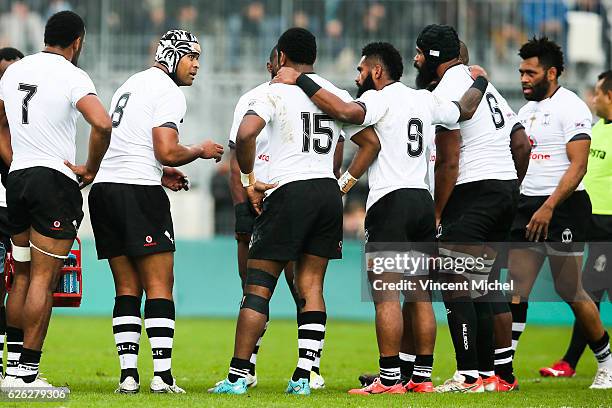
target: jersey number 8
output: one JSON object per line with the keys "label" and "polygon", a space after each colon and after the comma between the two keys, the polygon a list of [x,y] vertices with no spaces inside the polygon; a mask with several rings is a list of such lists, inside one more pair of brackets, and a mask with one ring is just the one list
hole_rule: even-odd
{"label": "jersey number 8", "polygon": [[486,96],[485,96],[492,115],[492,119],[496,129],[500,129],[504,127],[505,123],[504,117],[497,100],[493,94],[487,92]]}
{"label": "jersey number 8", "polygon": [[131,94],[129,93],[124,93],[118,100],[115,108],[112,115],[112,127],[117,128],[120,124],[122,120],[125,108],[128,102],[129,98]]}

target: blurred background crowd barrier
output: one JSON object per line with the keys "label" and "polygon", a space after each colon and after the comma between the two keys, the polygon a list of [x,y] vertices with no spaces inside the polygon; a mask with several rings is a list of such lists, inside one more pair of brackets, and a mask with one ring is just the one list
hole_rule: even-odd
{"label": "blurred background crowd barrier", "polygon": [[[189,104],[181,139],[188,144],[204,138],[212,138],[226,145],[235,103],[243,93],[269,78],[265,68],[267,58],[279,35],[290,26],[302,26],[314,32],[318,40],[317,72],[351,92],[355,90],[354,79],[361,49],[369,41],[391,41],[403,54],[405,68],[403,82],[412,86],[416,72],[412,65],[416,37],[425,24],[441,23],[454,25],[470,51],[470,62],[485,67],[494,83],[517,111],[523,102],[517,69],[520,61],[516,51],[530,36],[545,34],[562,44],[565,51],[568,69],[562,78],[563,85],[579,92],[587,102],[598,72],[610,66],[611,45],[608,14],[612,8],[612,0],[253,0],[0,0],[0,46],[13,46],[28,54],[41,50],[45,20],[54,13],[68,8],[83,16],[87,25],[86,47],[79,64],[90,74],[104,103],[108,104],[115,89],[131,75],[150,66],[159,36],[172,27],[186,29],[198,35],[203,45],[202,67],[194,86],[184,89]],[[195,187],[190,193],[171,194],[177,236],[189,239],[231,234],[233,230],[233,211],[227,183],[228,165],[226,160],[217,165],[200,161],[185,167]],[[367,185],[364,180],[352,190],[345,203],[345,238],[361,238]],[[79,158],[83,161],[86,150],[86,129],[81,122],[78,143]],[[348,141],[344,159],[349,160],[354,150]],[[81,233],[86,236],[91,232],[86,224]]]}

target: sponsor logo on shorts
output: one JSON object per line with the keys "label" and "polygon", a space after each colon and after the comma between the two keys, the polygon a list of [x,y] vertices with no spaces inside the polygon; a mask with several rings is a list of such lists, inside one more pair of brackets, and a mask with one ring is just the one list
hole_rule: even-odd
{"label": "sponsor logo on shorts", "polygon": [[437,228],[436,234],[435,238],[440,238],[442,235],[442,224],[439,224]]}
{"label": "sponsor logo on shorts", "polygon": [[339,241],[337,250],[338,252],[342,252],[343,241]]}
{"label": "sponsor logo on shorts", "polygon": [[607,263],[607,258],[605,254],[601,254],[595,261],[594,266],[593,265],[594,270],[601,273],[602,272],[606,269]]}
{"label": "sponsor logo on shorts", "polygon": [[170,233],[166,230],[164,233],[165,236],[170,240],[172,244],[174,244],[174,240]]}
{"label": "sponsor logo on shorts", "polygon": [[157,244],[157,242],[154,242],[153,237],[149,235],[148,234],[145,238],[145,242],[144,246],[147,247],[156,246]]}
{"label": "sponsor logo on shorts", "polygon": [[52,225],[51,230],[56,231],[61,231],[64,229],[61,226],[61,222],[57,220],[53,222],[53,227]]}
{"label": "sponsor logo on shorts", "polygon": [[469,350],[468,331],[467,324],[463,323],[465,324],[462,324],[462,332],[464,348],[465,350]]}
{"label": "sponsor logo on shorts", "polygon": [[570,229],[568,228],[566,228],[562,233],[561,240],[562,238],[562,243],[571,243],[573,239],[573,235]]}

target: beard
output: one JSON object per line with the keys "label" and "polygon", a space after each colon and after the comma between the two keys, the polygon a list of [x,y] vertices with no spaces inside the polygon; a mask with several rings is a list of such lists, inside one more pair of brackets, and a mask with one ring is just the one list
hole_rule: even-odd
{"label": "beard", "polygon": [[81,52],[82,48],[79,48],[74,54],[72,60],[71,58],[71,62],[74,66],[78,67],[78,62]]}
{"label": "beard", "polygon": [[366,78],[362,84],[358,86],[358,88],[356,96],[358,98],[362,95],[369,90],[377,89],[376,88],[371,73],[366,77]]}
{"label": "beard", "polygon": [[437,80],[437,76],[434,70],[429,69],[424,65],[420,67],[415,63],[414,66],[417,70],[417,75],[415,81],[415,85],[417,89],[427,89],[433,82]]}
{"label": "beard", "polygon": [[540,82],[534,84],[530,89],[532,90],[531,94],[527,95],[524,94],[525,99],[529,101],[540,101],[545,99],[547,93],[550,88],[550,84],[545,75]]}

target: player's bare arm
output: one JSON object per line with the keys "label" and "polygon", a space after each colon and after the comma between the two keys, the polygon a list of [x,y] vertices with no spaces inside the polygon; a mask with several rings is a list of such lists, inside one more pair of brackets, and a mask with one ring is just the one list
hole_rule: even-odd
{"label": "player's bare arm", "polygon": [[237,160],[235,148],[230,148],[230,169],[229,182],[230,192],[232,199],[233,204],[236,205],[247,201],[246,193],[243,186],[241,182],[240,171],[240,167]]}
{"label": "player's bare arm", "polygon": [[153,129],[153,146],[156,159],[165,166],[178,167],[194,161],[199,158],[206,159],[215,159],[216,163],[220,160],[224,150],[222,146],[210,140],[205,141],[194,145],[184,145],[180,143],[178,133],[175,129],[167,127],[157,127]]}
{"label": "player's bare arm", "polygon": [[[242,121],[237,133],[236,144],[236,157],[242,174],[249,175],[253,172],[256,146],[255,140],[266,124],[262,118],[255,114],[247,112]],[[250,177],[249,185],[244,185],[246,193],[256,213],[259,214],[262,212],[262,203],[266,191],[276,186],[274,185],[256,181],[254,177]]]}
{"label": "player's bare arm", "polygon": [[460,108],[460,116],[458,122],[465,121],[471,119],[475,113],[485,93],[488,83],[485,77],[480,76],[476,78],[473,84],[462,96],[458,103]]}
{"label": "player's bare arm", "polygon": [[339,178],[339,182],[342,192],[346,193],[368,169],[371,164],[377,157],[381,147],[378,136],[372,126],[365,128],[351,138],[352,141],[359,146],[359,148],[354,157],[345,174]]}
{"label": "player's bare arm", "polygon": [[[324,112],[335,119],[345,123],[356,124],[362,124],[365,119],[365,110],[362,105],[355,102],[345,102],[340,98],[329,91],[319,87],[314,94],[309,96],[315,105]],[[279,70],[277,75],[272,82],[275,83],[282,83],[290,85],[296,85],[298,80],[307,79],[307,76],[290,67],[284,67]]]}
{"label": "player's bare arm", "polygon": [[343,161],[344,145],[344,140],[340,139],[337,144],[334,153],[334,159],[333,170],[334,174],[337,179],[340,178],[341,172],[340,174]]}
{"label": "player's bare arm", "polygon": [[84,118],[91,126],[91,130],[89,142],[88,157],[85,165],[79,166],[74,165],[68,162],[64,162],[77,176],[79,180],[79,186],[82,188],[91,183],[98,171],[102,160],[110,144],[112,128],[112,123],[109,115],[99,99],[97,95],[89,94],[80,99],[76,105],[77,110],[82,114]]}
{"label": "player's bare arm", "polygon": [[578,186],[586,173],[590,144],[590,139],[586,140],[582,139],[567,143],[566,150],[570,165],[560,180],[559,184],[555,190],[538,210],[533,215],[530,221],[526,227],[526,236],[529,240],[538,242],[541,238],[546,240],[548,233],[548,227],[553,214],[554,209],[572,194]]}
{"label": "player's bare arm", "polygon": [[0,99],[0,157],[8,166],[12,161],[12,150],[10,137],[10,133],[7,116],[5,111],[4,102]]}
{"label": "player's bare arm", "polygon": [[531,150],[531,145],[529,141],[528,136],[523,127],[522,126],[517,128],[511,134],[511,152],[517,173],[519,184],[521,184],[527,172]]}
{"label": "player's bare arm", "polygon": [[439,224],[442,213],[447,203],[456,183],[459,169],[459,162],[461,139],[460,130],[447,130],[436,133],[436,152],[435,175],[435,190],[434,194],[436,223]]}

